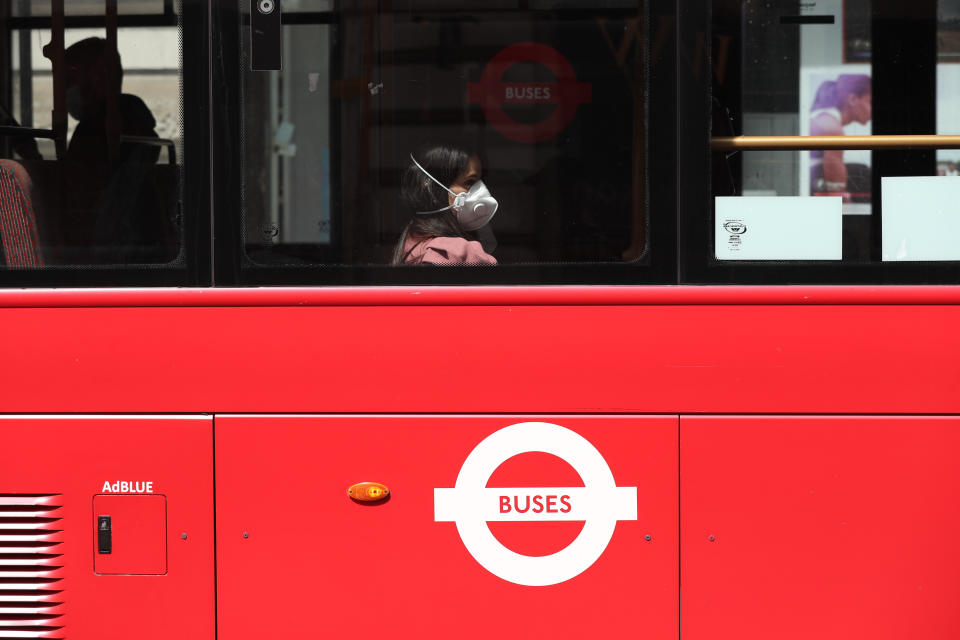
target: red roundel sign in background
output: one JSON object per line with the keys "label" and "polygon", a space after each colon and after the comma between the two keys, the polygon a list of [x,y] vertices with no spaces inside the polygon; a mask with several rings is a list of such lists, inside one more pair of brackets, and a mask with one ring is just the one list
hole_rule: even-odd
{"label": "red roundel sign in background", "polygon": [[[523,143],[537,143],[552,139],[566,128],[572,121],[580,104],[590,102],[592,98],[591,84],[577,80],[573,67],[562,54],[550,46],[533,42],[525,42],[512,45],[500,51],[486,66],[479,82],[467,84],[467,102],[481,105],[487,119],[496,131],[511,140]],[[548,68],[555,76],[554,82],[515,83],[502,81],[506,71],[515,65],[524,62],[540,63]],[[537,123],[530,124],[516,121],[503,109],[506,104],[557,104],[555,108],[547,118]]]}

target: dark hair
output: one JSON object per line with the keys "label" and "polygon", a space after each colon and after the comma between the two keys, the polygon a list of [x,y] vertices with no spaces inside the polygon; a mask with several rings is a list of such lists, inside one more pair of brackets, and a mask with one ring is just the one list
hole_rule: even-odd
{"label": "dark hair", "polygon": [[[107,89],[117,92],[121,90],[123,75],[121,60],[118,51],[108,49],[106,40],[98,37],[90,37],[75,43],[64,50],[65,58],[68,63],[75,65],[88,72],[99,73],[106,73],[107,65],[112,66],[112,74],[113,86]],[[102,69],[97,68],[98,65],[103,65]]]}
{"label": "dark hair", "polygon": [[873,91],[871,77],[865,74],[840,74],[835,81],[824,81],[818,88],[811,110],[827,108],[841,108],[849,95],[862,96]]}
{"label": "dark hair", "polygon": [[[437,213],[429,214],[417,213],[434,211],[449,205],[449,192],[432,180],[408,158],[407,166],[402,172],[400,199],[404,212],[410,216],[393,251],[392,264],[403,264],[409,253],[404,249],[408,236],[413,235],[427,238],[442,237],[461,237],[473,240],[474,235],[463,229],[452,210],[448,209]],[[467,169],[472,152],[450,145],[432,145],[414,153],[414,158],[429,174],[448,187]]]}

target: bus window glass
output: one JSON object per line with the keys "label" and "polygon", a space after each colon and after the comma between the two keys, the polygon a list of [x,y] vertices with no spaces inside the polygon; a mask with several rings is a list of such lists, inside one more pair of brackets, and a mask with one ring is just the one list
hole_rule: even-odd
{"label": "bus window glass", "polygon": [[130,265],[178,265],[182,260],[180,163],[183,157],[181,58],[180,26],[172,3],[162,1],[120,0],[112,17],[103,1],[31,2],[13,0],[3,21],[6,40],[3,57],[9,69],[4,86],[8,88],[0,104],[3,126],[0,130],[0,213],[3,217],[3,262],[8,268],[123,267]]}
{"label": "bus window glass", "polygon": [[[804,273],[838,282],[867,277],[861,266],[890,262],[960,261],[960,252],[945,250],[939,245],[960,245],[960,237],[945,204],[960,197],[960,183],[935,181],[955,174],[960,151],[932,134],[960,134],[960,75],[954,74],[960,55],[960,0],[921,0],[912,4],[861,0],[759,3],[737,0],[714,0],[712,56],[712,221],[708,235],[708,263],[736,265],[740,275],[747,273],[751,262],[768,261],[777,263],[762,267],[768,281],[805,279]],[[921,280],[933,272],[925,267],[909,276]],[[888,270],[880,277],[893,282],[898,277]]]}
{"label": "bus window glass", "polygon": [[[335,12],[322,0],[283,3],[282,70],[251,70],[258,44],[242,33],[243,168],[242,239],[245,268],[339,265],[409,269],[416,265],[463,265],[626,264],[647,258],[647,25],[645,4],[633,0],[584,1],[580,0],[494,1],[406,0],[390,3],[344,1]],[[248,13],[250,2],[240,2],[239,9]]]}
{"label": "bus window glass", "polygon": [[[172,8],[175,3],[170,0],[118,0],[118,15],[150,15],[163,14],[168,7]],[[51,0],[7,0],[11,6],[11,16],[51,16]],[[66,0],[66,8],[69,15],[78,16],[104,16],[105,0]]]}
{"label": "bus window glass", "polygon": [[285,0],[282,5],[283,12],[326,12],[330,11],[334,8],[334,4],[333,0]]}
{"label": "bus window glass", "polygon": [[[960,135],[960,57],[960,0],[938,0],[937,41],[937,134]],[[960,176],[960,149],[937,151],[937,175],[948,176]]]}

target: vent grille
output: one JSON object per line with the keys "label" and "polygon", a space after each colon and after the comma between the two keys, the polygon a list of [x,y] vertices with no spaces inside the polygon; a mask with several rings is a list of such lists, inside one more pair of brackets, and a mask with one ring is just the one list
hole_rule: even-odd
{"label": "vent grille", "polygon": [[0,639],[19,638],[40,638],[59,639],[64,638],[63,566],[62,555],[63,532],[61,510],[62,503],[60,494],[12,494],[0,493]]}

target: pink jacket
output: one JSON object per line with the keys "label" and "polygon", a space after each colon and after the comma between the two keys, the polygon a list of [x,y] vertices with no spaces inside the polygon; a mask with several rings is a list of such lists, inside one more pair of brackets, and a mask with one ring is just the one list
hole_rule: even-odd
{"label": "pink jacket", "polygon": [[406,239],[404,250],[406,257],[404,263],[409,264],[457,265],[467,264],[474,265],[497,265],[496,259],[484,251],[481,244],[476,241],[471,241],[458,237],[441,237],[425,238],[421,236],[410,236]]}

